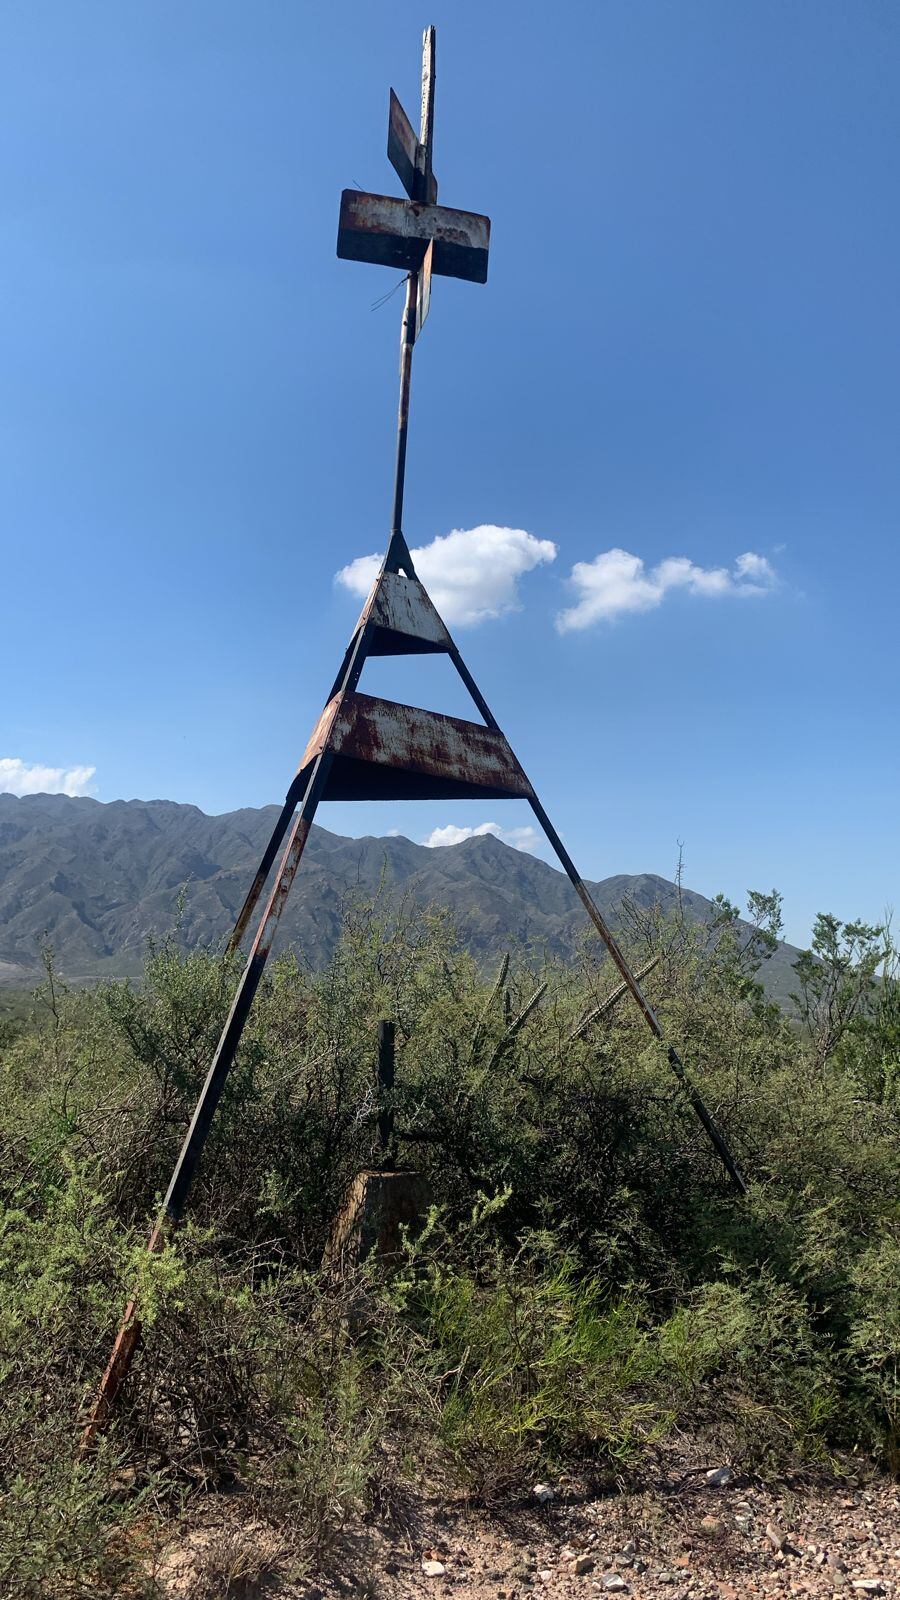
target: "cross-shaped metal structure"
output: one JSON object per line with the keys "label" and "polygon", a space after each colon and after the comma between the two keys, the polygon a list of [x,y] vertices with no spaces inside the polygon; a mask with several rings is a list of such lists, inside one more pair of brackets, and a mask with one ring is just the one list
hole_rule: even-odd
{"label": "cross-shaped metal structure", "polygon": [[404,200],[347,189],[341,195],[337,252],[340,257],[401,268],[408,273],[401,336],[400,389],[395,487],[390,546],[386,559],[387,571],[402,570],[414,578],[414,568],[401,531],[413,348],[429,312],[432,275],[452,276],[480,283],[486,282],[491,221],[486,216],[437,205],[438,184],[433,172],[434,113],[436,80],[436,30],[430,26],[424,33],[423,52],[421,125],[418,139],[394,90],[390,91],[387,152],[409,198]]}
{"label": "cross-shaped metal structure", "polygon": [[[388,154],[410,198],[402,200],[347,190],[342,193],[337,250],[341,257],[403,267],[408,275],[402,327],[397,452],[392,524],[385,558],[354,630],[326,704],[287,792],[285,802],[233,930],[228,950],[236,950],[248,928],[286,835],[287,841],[223,1030],[147,1248],[159,1250],[167,1228],[183,1216],[193,1178],[320,802],[324,800],[518,798],[527,800],[652,1033],[662,1040],[661,1023],[524,772],[416,572],[402,528],[412,352],[428,311],[432,274],[453,276],[486,282],[490,226],[487,217],[439,206],[432,166],[435,77],[435,30],[429,27],[424,37],[421,129],[417,138],[393,90],[390,96]],[[363,694],[357,688],[365,661],[372,655],[446,654],[461,677],[483,721],[476,723]],[[137,1304],[128,1305],[85,1436],[88,1445],[104,1422],[130,1365],[140,1334]],[[698,1091],[688,1080],[678,1054],[670,1044],[667,1058],[737,1190],[744,1192],[744,1180]]]}

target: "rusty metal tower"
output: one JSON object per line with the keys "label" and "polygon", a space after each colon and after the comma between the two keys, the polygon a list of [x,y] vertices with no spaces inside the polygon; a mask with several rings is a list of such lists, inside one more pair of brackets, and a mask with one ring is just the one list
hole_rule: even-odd
{"label": "rusty metal tower", "polygon": [[[428,315],[433,277],[444,275],[484,284],[487,280],[490,222],[485,216],[439,205],[432,161],[436,70],[434,27],[424,33],[420,132],[417,136],[393,89],[390,93],[387,153],[409,198],[401,199],[346,189],[341,195],[337,255],[401,269],[408,274],[401,332],[400,388],[393,509],[389,540],[381,568],[354,629],[325,706],[305,750],[231,936],[229,951],[236,950],[250,923],[286,835],[287,841],[226,1021],[147,1248],[159,1250],[167,1228],[183,1216],[193,1178],[318,807],[323,800],[526,799],[653,1035],[663,1038],[660,1022],[414,569],[402,522],[413,350]],[[360,693],[357,686],[367,658],[437,653],[450,657],[483,721],[467,721]],[[102,1426],[127,1373],[140,1336],[139,1309],[133,1300],[126,1310],[85,1435],[87,1445]],[[737,1191],[746,1191],[740,1170],[673,1046],[667,1046],[668,1059]]]}

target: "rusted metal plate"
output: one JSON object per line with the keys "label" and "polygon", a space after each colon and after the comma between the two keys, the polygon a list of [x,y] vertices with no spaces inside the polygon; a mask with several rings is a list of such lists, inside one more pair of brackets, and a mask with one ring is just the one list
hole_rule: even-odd
{"label": "rusted metal plate", "polygon": [[487,279],[490,221],[486,216],[445,207],[350,190],[342,191],[337,246],[338,257],[381,264],[405,271],[416,270],[421,266],[428,242],[434,240],[433,272],[483,284]]}
{"label": "rusted metal plate", "polygon": [[331,728],[341,701],[341,693],[332,698],[323,710],[311,735],[298,768],[298,772],[302,772],[324,748],[328,741]]}
{"label": "rusted metal plate", "polygon": [[[387,155],[410,199],[415,198],[418,179],[421,174],[422,147],[395,92],[391,88],[390,95]],[[433,174],[428,174],[426,198],[431,205],[437,201],[438,186]]]}
{"label": "rusted metal plate", "polygon": [[303,771],[327,746],[336,756],[323,799],[494,797],[532,797],[533,792],[503,733],[468,721],[358,693],[338,694],[326,709],[300,763]]}
{"label": "rusted metal plate", "polygon": [[451,649],[451,640],[446,628],[422,584],[401,574],[385,571],[376,581],[359,618],[355,632],[371,620],[377,630],[369,647],[369,655],[432,653]]}
{"label": "rusted metal plate", "polygon": [[414,130],[395,92],[390,88],[387,155],[409,197],[414,197],[416,179],[419,142]]}
{"label": "rusted metal plate", "polygon": [[421,582],[399,574],[385,572],[377,585],[370,614],[375,624],[390,630],[445,647],[450,646],[450,636],[439,614]]}
{"label": "rusted metal plate", "polygon": [[429,311],[431,292],[431,280],[433,268],[434,240],[428,246],[418,275],[417,286],[417,296],[415,330],[415,340],[419,338]]}

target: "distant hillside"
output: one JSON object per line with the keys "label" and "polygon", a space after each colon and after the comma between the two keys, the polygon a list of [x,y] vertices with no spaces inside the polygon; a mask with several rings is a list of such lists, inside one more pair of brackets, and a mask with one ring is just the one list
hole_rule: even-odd
{"label": "distant hillside", "polygon": [[[0,796],[0,984],[26,986],[39,974],[38,941],[47,933],[62,973],[76,982],[103,975],[135,974],[140,970],[148,935],[170,931],[182,897],[181,938],[186,947],[217,942],[229,933],[278,812],[275,806],[210,817],[193,806],[163,801],[100,801],[56,795]],[[402,837],[347,839],[315,826],[283,920],[276,949],[296,944],[314,965],[323,965],[333,949],[340,925],[342,899],[349,890],[404,889],[422,904],[448,906],[468,947],[477,955],[491,956],[514,942],[528,950],[569,956],[586,925],[585,913],[562,872],[487,835],[450,847],[430,849]],[[615,920],[623,899],[670,908],[676,897],[675,885],[656,875],[617,875],[590,886],[604,914]],[[794,984],[791,964],[797,951],[783,945],[766,967],[766,986],[774,998],[786,998]],[[698,893],[683,891],[688,916],[707,920],[712,903]]]}

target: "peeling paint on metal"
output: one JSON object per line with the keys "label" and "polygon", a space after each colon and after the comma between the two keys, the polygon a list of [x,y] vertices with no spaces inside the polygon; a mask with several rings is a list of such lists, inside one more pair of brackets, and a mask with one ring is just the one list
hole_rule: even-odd
{"label": "peeling paint on metal", "polygon": [[413,272],[420,267],[429,241],[434,240],[433,273],[482,283],[487,281],[490,220],[485,216],[451,208],[351,190],[342,191],[340,210],[337,255],[345,259],[360,260]]}
{"label": "peeling paint on metal", "polygon": [[371,600],[370,617],[376,626],[449,649],[450,636],[435,607],[421,583],[398,574],[385,572]]}
{"label": "peeling paint on metal", "polygon": [[326,747],[345,759],[406,771],[517,797],[532,798],[533,792],[503,733],[464,720],[362,694],[350,693],[335,697],[324,714],[304,756],[303,766],[311,761]]}
{"label": "peeling paint on metal", "polygon": [[303,771],[325,747],[328,742],[329,733],[341,700],[341,695],[337,694],[328,703],[319,718],[307,745],[298,767],[298,773]]}

